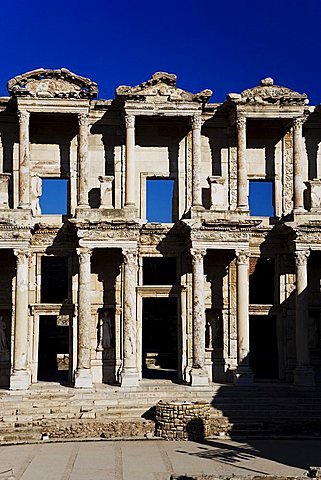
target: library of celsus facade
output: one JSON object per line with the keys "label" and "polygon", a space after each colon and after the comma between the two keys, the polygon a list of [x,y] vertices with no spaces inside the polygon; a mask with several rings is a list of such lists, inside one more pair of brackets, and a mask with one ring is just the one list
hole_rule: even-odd
{"label": "library of celsus facade", "polygon": [[[0,97],[0,387],[21,391],[37,381],[61,382],[83,389],[96,383],[119,384],[124,387],[137,386],[142,379],[167,379],[201,387],[211,382],[237,382],[280,381],[309,386],[321,380],[321,107],[308,106],[307,96],[264,79],[259,85],[237,94],[228,94],[225,103],[208,103],[212,93],[209,89],[193,94],[178,88],[175,75],[159,72],[136,87],[118,86],[113,100],[98,100],[96,83],[68,71],[39,69],[16,77],[8,82],[9,97]],[[147,189],[169,182],[171,212],[169,221],[149,221]],[[45,201],[50,184],[66,192],[65,211],[48,212]],[[167,194],[161,192],[156,200],[160,208]],[[263,208],[255,204],[264,195]],[[53,211],[58,198],[51,198]]]}

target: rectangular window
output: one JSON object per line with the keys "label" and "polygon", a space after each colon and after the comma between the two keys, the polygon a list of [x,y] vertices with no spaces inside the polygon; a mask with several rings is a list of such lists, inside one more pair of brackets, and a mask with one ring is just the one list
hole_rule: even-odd
{"label": "rectangular window", "polygon": [[173,202],[174,184],[174,180],[168,179],[146,179],[146,214],[148,222],[169,223],[173,223]]}
{"label": "rectangular window", "polygon": [[266,181],[254,180],[249,182],[249,200],[250,216],[261,216],[274,217],[273,192],[273,181]]}
{"label": "rectangular window", "polygon": [[55,178],[42,178],[42,193],[39,199],[41,211],[42,214],[55,214],[66,215],[68,212],[68,185],[69,183],[67,179]]}
{"label": "rectangular window", "polygon": [[63,301],[68,299],[68,257],[50,256],[42,256],[41,261],[41,303],[62,303]]}
{"label": "rectangular window", "polygon": [[177,285],[176,261],[176,257],[144,257],[143,260],[143,285]]}

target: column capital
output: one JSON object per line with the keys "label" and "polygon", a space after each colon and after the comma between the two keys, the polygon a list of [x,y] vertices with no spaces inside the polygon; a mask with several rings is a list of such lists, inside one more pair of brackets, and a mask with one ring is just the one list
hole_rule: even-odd
{"label": "column capital", "polygon": [[88,255],[90,258],[93,252],[93,249],[88,247],[78,247],[76,250],[78,256],[80,261],[84,258],[83,257]]}
{"label": "column capital", "polygon": [[81,126],[86,126],[88,125],[88,121],[89,115],[88,113],[78,113],[78,124]]}
{"label": "column capital", "polygon": [[298,129],[302,128],[302,127],[305,122],[307,118],[300,116],[302,117],[297,117],[293,118],[293,127],[295,130]]}
{"label": "column capital", "polygon": [[30,257],[30,252],[27,250],[14,249],[13,252],[14,254],[17,258],[17,263],[22,264],[26,263]]}
{"label": "column capital", "polygon": [[18,110],[17,115],[18,113],[18,116],[19,124],[23,124],[28,122],[30,117],[30,113],[28,111],[24,110]]}
{"label": "column capital", "polygon": [[137,249],[135,248],[123,248],[122,250],[122,254],[124,258],[124,263],[129,265],[136,264],[137,262]]}
{"label": "column capital", "polygon": [[247,265],[249,260],[250,254],[250,252],[248,251],[243,250],[241,251],[237,251],[235,252],[236,256],[237,265]]}
{"label": "column capital", "polygon": [[191,121],[192,129],[201,129],[203,123],[202,116],[201,112],[195,114],[191,117]]}
{"label": "column capital", "polygon": [[246,117],[242,116],[238,116],[236,119],[236,125],[238,129],[245,128],[246,124]]}
{"label": "column capital", "polygon": [[302,266],[307,265],[307,260],[310,254],[310,250],[302,250],[294,252],[296,266]]}
{"label": "column capital", "polygon": [[192,258],[192,263],[196,263],[202,261],[204,256],[206,255],[207,250],[204,248],[193,248],[190,250],[191,260]]}
{"label": "column capital", "polygon": [[135,116],[133,115],[125,115],[125,122],[126,128],[134,128],[135,126]]}

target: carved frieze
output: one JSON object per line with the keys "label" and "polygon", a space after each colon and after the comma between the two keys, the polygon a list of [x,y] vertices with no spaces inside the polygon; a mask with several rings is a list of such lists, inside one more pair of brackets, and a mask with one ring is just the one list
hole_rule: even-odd
{"label": "carved frieze", "polygon": [[74,98],[78,99],[85,98],[91,99],[96,97],[98,93],[97,84],[89,79],[75,74],[64,68],[53,70],[40,68],[15,77],[8,81],[7,88],[11,96],[18,96],[44,98]]}

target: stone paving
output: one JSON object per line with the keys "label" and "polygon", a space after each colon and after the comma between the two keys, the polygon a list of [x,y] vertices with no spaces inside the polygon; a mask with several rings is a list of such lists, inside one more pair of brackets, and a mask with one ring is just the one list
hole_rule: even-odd
{"label": "stone paving", "polygon": [[217,439],[212,439],[202,443],[183,441],[170,442],[162,440],[107,441],[51,443],[5,446],[0,447],[0,472],[13,468],[15,480],[146,480],[168,480],[172,473],[180,474],[245,475],[267,474],[284,475],[303,475],[310,465],[321,465],[321,440],[302,439],[298,440],[254,440],[248,443]]}

